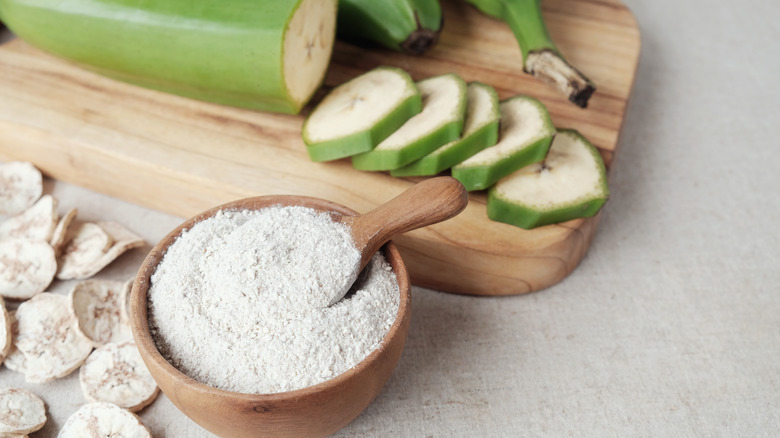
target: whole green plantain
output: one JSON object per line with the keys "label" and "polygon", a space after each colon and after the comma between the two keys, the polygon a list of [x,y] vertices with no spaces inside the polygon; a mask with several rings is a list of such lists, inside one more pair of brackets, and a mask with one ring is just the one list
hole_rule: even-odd
{"label": "whole green plantain", "polygon": [[18,36],[32,45],[106,76],[150,88],[198,99],[222,104],[283,113],[298,113],[309,100],[323,80],[330,59],[335,33],[337,0],[276,0],[272,1],[238,0],[223,1],[211,0],[0,0],[0,19]]}

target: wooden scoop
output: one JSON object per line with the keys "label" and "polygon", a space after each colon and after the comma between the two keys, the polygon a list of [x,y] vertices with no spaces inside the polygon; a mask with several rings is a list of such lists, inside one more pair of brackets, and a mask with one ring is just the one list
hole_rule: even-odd
{"label": "wooden scoop", "polygon": [[353,279],[347,283],[346,290],[338,291],[331,301],[331,305],[342,299],[356,279],[358,275],[366,266],[374,255],[384,244],[395,236],[409,231],[446,220],[453,217],[466,208],[468,201],[468,194],[464,187],[457,179],[450,177],[437,177],[423,180],[389,201],[362,215],[352,216],[334,215],[333,219],[350,227],[354,243],[361,255],[360,267],[356,272]]}

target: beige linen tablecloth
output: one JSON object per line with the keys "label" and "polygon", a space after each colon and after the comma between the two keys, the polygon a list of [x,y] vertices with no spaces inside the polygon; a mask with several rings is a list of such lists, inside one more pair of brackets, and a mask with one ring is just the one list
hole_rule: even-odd
{"label": "beige linen tablecloth", "polygon": [[[547,290],[525,296],[490,298],[459,296],[414,288],[411,334],[398,367],[378,399],[337,437],[566,436],[705,436],[780,437],[780,148],[780,87],[777,80],[780,70],[780,3],[752,0],[742,3],[721,1],[626,0],[641,25],[643,48],[637,80],[612,177],[612,192],[592,247],[580,266],[563,282]],[[59,197],[61,212],[77,206],[81,220],[118,220],[153,243],[182,220],[60,182],[47,181],[45,191]],[[46,385],[27,384],[20,375],[0,367],[0,386],[27,387],[45,400],[51,420],[34,437],[52,437],[83,400],[76,374]],[[140,414],[156,437],[201,437],[210,435],[177,411],[163,395]],[[132,250],[100,274],[100,278],[130,279],[149,248]],[[65,294],[72,283],[56,282],[52,290]]]}

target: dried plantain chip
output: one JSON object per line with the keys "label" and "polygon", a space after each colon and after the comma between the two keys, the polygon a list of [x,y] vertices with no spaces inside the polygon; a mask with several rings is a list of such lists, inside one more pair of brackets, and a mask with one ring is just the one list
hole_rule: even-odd
{"label": "dried plantain chip", "polygon": [[16,322],[14,344],[17,350],[24,354],[23,371],[28,382],[41,383],[68,375],[82,364],[92,350],[92,342],[81,333],[75,316],[70,309],[68,296],[44,292],[21,304],[17,309],[15,315]]}
{"label": "dried plantain chip", "polygon": [[8,353],[3,363],[5,367],[12,371],[23,374],[26,374],[27,364],[26,358],[22,352],[15,348],[16,347],[12,343]]}
{"label": "dried plantain chip", "polygon": [[23,353],[16,349],[12,341],[18,336],[18,325],[15,319],[15,311],[8,311],[8,317],[10,325],[10,333],[12,342],[9,347],[3,363],[9,370],[24,374],[24,370],[26,369],[26,359]]}
{"label": "dried plantain chip", "polygon": [[80,222],[71,227],[67,232],[65,240],[58,258],[59,269],[57,273],[57,279],[81,279],[90,277],[94,265],[114,243],[112,237],[101,227],[97,224],[89,222]]}
{"label": "dried plantain chip", "polygon": [[11,325],[12,321],[11,317],[7,311],[3,298],[0,296],[0,363],[1,365],[10,351],[12,343],[12,329]]}
{"label": "dried plantain chip", "polygon": [[[27,374],[27,358],[21,351],[16,348],[13,342],[12,342],[8,353],[3,364],[7,368],[12,371],[25,375]],[[9,317],[11,321],[11,326],[12,340],[18,336],[18,326],[15,319],[15,311],[9,311]]]}
{"label": "dried plantain chip", "polygon": [[110,437],[135,438],[151,438],[151,433],[136,415],[111,403],[95,402],[83,405],[73,414],[69,417],[59,433],[58,438]]}
{"label": "dried plantain chip", "polygon": [[41,197],[42,191],[42,176],[39,170],[34,167],[31,163],[17,161],[0,164],[0,214],[13,215],[20,213],[32,205]]}
{"label": "dried plantain chip", "polygon": [[48,242],[21,239],[0,240],[0,295],[8,299],[21,300],[28,299],[44,291],[52,281],[57,270],[57,264],[53,249]]}
{"label": "dried plantain chip", "polygon": [[79,375],[82,391],[86,399],[91,402],[108,402],[136,413],[151,403],[158,395],[159,389],[155,381],[145,365],[134,342],[125,342],[120,344],[109,343],[93,351],[81,367]]}
{"label": "dried plantain chip", "polygon": [[100,262],[102,265],[98,270],[106,266],[118,257],[128,250],[140,247],[146,244],[144,239],[131,231],[124,226],[116,222],[97,222],[113,239],[114,243],[110,249],[104,254]]}
{"label": "dried plantain chip", "polygon": [[128,280],[124,285],[122,290],[122,294],[120,299],[122,315],[127,324],[130,324],[130,319],[131,295],[133,283],[133,280]]}
{"label": "dried plantain chip", "polygon": [[[60,257],[60,268],[56,277],[63,280],[72,279],[84,279],[94,275],[126,251],[144,245],[145,241],[139,236],[133,233],[121,224],[114,222],[98,222],[96,223],[85,223],[81,225],[90,224],[89,230],[81,237],[76,237],[83,231],[75,230],[72,238],[66,238],[66,243]],[[99,247],[106,242],[111,242],[108,247],[98,251]],[[95,226],[102,230],[103,235],[108,236],[107,240],[101,236],[101,232],[94,230]]]}
{"label": "dried plantain chip", "polygon": [[57,212],[58,200],[50,195],[44,195],[37,202],[27,209],[13,217],[9,218],[0,224],[0,239],[17,238],[49,242],[56,227],[58,216]]}
{"label": "dried plantain chip", "polygon": [[41,399],[31,392],[21,389],[4,388],[0,390],[0,436],[21,436],[41,429],[47,421],[44,403]]}
{"label": "dried plantain chip", "polygon": [[78,320],[78,325],[83,334],[94,342],[96,347],[112,342],[116,343],[132,339],[132,335],[128,321],[122,315],[122,302],[126,282],[94,279],[80,282],[74,285],[69,295],[71,307]]}
{"label": "dried plantain chip", "polygon": [[52,234],[50,243],[54,250],[55,254],[59,254],[63,244],[65,243],[65,239],[67,235],[67,232],[71,224],[77,215],[78,209],[73,208],[60,218]]}

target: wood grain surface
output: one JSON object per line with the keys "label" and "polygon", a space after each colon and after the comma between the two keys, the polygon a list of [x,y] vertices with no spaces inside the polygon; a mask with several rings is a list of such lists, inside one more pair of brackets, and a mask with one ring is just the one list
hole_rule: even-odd
{"label": "wood grain surface", "polygon": [[[304,116],[288,116],[232,108],[176,97],[103,78],[13,39],[0,46],[0,160],[30,160],[49,176],[186,218],[209,208],[239,198],[271,194],[307,195],[332,200],[364,213],[406,190],[413,182],[384,174],[353,170],[348,160],[326,163],[310,163],[299,135]],[[557,127],[578,129],[598,147],[609,169],[618,146],[619,135],[636,70],[640,46],[639,30],[631,13],[618,0],[545,0],[542,7],[551,33],[564,55],[598,85],[587,109],[577,108],[554,90],[523,73],[518,45],[508,27],[460,1],[444,1],[445,26],[439,44],[425,56],[415,57],[376,48],[363,48],[338,41],[323,91],[378,65],[392,65],[407,69],[416,80],[453,71],[468,81],[478,80],[494,86],[502,99],[518,94],[532,95],[546,104]],[[443,291],[481,295],[512,295],[543,289],[560,281],[577,266],[589,246],[598,224],[598,217],[527,230],[491,221],[486,217],[484,192],[471,193],[468,207],[455,219],[404,234],[395,239],[415,284]]]}

